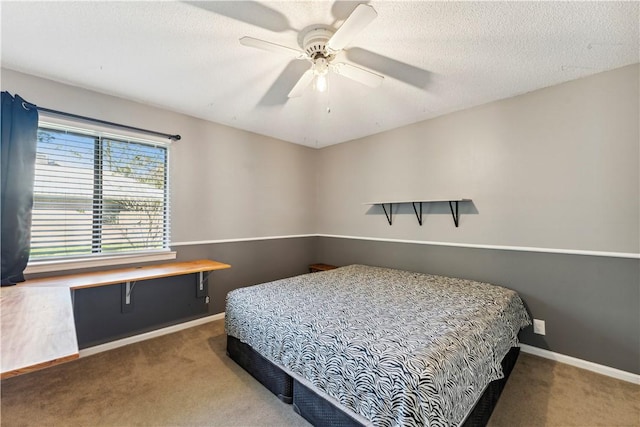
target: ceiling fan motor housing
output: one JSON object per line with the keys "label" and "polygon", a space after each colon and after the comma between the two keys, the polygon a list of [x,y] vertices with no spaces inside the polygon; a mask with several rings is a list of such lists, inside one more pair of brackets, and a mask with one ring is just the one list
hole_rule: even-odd
{"label": "ceiling fan motor housing", "polygon": [[336,56],[327,50],[326,44],[334,33],[334,31],[324,28],[316,28],[309,31],[304,35],[303,42],[303,49],[311,60],[315,63],[317,59],[322,58],[329,62]]}

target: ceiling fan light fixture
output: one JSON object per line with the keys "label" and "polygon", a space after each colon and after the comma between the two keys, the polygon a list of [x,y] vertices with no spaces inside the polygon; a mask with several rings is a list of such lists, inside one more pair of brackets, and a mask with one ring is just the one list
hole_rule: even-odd
{"label": "ceiling fan light fixture", "polygon": [[324,56],[320,56],[314,59],[312,69],[315,76],[314,83],[314,87],[317,92],[326,92],[328,85],[327,76],[329,69],[329,62]]}
{"label": "ceiling fan light fixture", "polygon": [[324,92],[327,90],[328,86],[327,74],[323,74],[319,74],[316,76],[315,83],[315,90],[318,92]]}

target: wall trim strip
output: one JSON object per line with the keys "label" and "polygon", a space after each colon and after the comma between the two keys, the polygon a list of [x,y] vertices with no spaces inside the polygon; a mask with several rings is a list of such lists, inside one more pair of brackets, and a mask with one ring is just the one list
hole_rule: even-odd
{"label": "wall trim strip", "polygon": [[640,259],[640,253],[630,253],[616,252],[563,249],[528,247],[520,246],[509,246],[474,244],[446,242],[410,240],[370,237],[323,234],[318,234],[315,236],[322,237],[360,240],[362,240],[398,243],[418,244],[422,245],[443,246],[480,249],[502,250],[511,251],[534,252],[562,254],[621,258]]}
{"label": "wall trim strip", "polygon": [[600,374],[610,377],[640,385],[640,375],[602,365],[543,349],[520,343],[521,351],[537,356],[552,360]]}
{"label": "wall trim strip", "polygon": [[136,335],[122,339],[91,347],[79,350],[79,356],[82,358],[131,344],[143,341],[179,331],[214,321],[224,319],[225,315],[225,311],[224,312],[181,323],[167,327]]}
{"label": "wall trim strip", "polygon": [[299,235],[269,236],[228,239],[196,241],[174,242],[169,245],[172,247],[211,244],[229,243],[268,240],[286,239],[295,238],[322,237],[372,241],[398,243],[402,243],[426,245],[455,247],[498,250],[530,252],[550,253],[576,255],[636,259],[640,259],[640,253],[633,253],[583,250],[546,248],[518,246],[510,246],[492,245],[446,242],[411,240],[371,237],[342,235],[322,234],[303,234]]}

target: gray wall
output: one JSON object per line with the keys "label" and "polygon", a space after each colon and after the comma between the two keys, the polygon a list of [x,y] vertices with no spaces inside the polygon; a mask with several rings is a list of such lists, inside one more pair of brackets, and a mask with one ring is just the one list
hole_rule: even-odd
{"label": "gray wall", "polygon": [[178,260],[213,259],[230,264],[233,268],[211,272],[209,283],[209,294],[211,298],[209,313],[213,314],[223,312],[225,308],[225,299],[228,292],[237,288],[307,273],[309,265],[316,262],[316,245],[317,237],[295,238],[224,243],[177,247]]}

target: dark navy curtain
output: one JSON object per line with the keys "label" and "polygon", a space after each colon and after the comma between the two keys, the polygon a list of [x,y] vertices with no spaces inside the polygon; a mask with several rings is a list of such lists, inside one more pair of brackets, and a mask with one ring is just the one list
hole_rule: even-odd
{"label": "dark navy curtain", "polygon": [[33,193],[37,140],[38,112],[36,108],[17,95],[13,96],[7,92],[1,92],[1,140],[0,163],[1,182],[0,205],[1,239],[0,243],[1,259],[1,286],[11,285],[25,280],[23,273],[29,259],[33,200]]}

